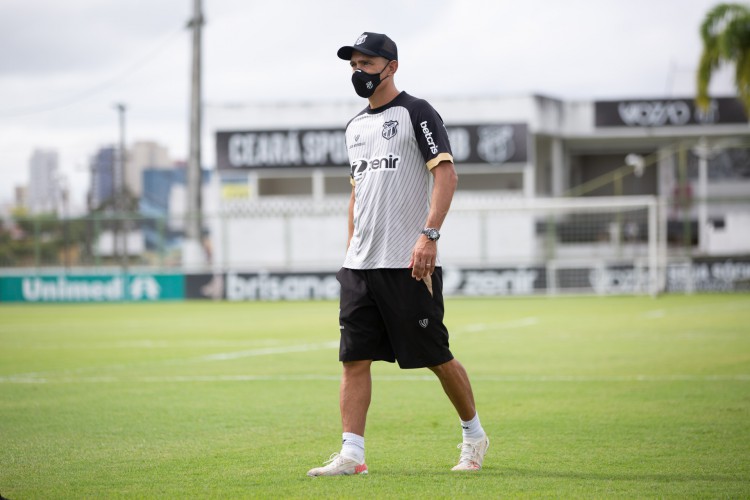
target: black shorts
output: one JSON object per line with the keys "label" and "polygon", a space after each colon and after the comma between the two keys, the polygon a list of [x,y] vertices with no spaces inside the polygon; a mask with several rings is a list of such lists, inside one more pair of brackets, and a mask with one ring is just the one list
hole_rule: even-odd
{"label": "black shorts", "polygon": [[336,274],[341,287],[340,310],[340,361],[377,360],[392,362],[397,360],[400,368],[419,368],[439,365],[454,359],[449,347],[448,332],[443,322],[444,308],[442,293],[442,271],[438,267],[431,277],[432,291],[425,281],[418,281],[411,277],[411,269],[391,269],[357,270],[343,268]]}

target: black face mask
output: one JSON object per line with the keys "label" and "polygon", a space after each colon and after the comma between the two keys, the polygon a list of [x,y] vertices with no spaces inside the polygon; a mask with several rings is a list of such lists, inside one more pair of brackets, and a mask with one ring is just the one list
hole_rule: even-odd
{"label": "black face mask", "polygon": [[379,73],[373,74],[367,73],[360,69],[355,70],[352,76],[352,83],[356,92],[360,97],[367,98],[371,97],[377,87],[382,81],[380,75],[387,67],[390,62],[389,60],[385,67]]}

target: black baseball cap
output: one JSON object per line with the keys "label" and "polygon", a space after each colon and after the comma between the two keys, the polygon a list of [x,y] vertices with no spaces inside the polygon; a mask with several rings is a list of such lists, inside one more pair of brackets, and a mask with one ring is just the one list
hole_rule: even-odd
{"label": "black baseball cap", "polygon": [[354,50],[370,56],[380,56],[390,60],[397,60],[397,45],[387,35],[377,33],[365,32],[360,35],[352,46],[345,46],[340,48],[337,53],[338,57],[344,60],[350,60]]}

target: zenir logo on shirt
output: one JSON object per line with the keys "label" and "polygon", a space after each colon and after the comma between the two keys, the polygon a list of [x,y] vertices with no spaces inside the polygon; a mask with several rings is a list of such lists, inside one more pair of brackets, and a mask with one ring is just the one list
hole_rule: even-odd
{"label": "zenir logo on shirt", "polygon": [[375,172],[380,171],[396,171],[401,157],[390,154],[386,157],[367,159],[362,159],[356,160],[351,163],[351,176],[355,181],[361,179],[367,171],[371,171]]}
{"label": "zenir logo on shirt", "polygon": [[385,122],[383,125],[382,137],[389,141],[392,138],[396,135],[398,131],[397,126],[398,128],[398,122],[394,120]]}

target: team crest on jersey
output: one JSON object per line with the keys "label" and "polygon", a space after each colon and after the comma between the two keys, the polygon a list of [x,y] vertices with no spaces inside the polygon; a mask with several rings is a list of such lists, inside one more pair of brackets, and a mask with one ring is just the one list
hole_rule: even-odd
{"label": "team crest on jersey", "polygon": [[383,138],[389,140],[397,134],[398,130],[398,122],[394,120],[384,122],[382,133]]}

